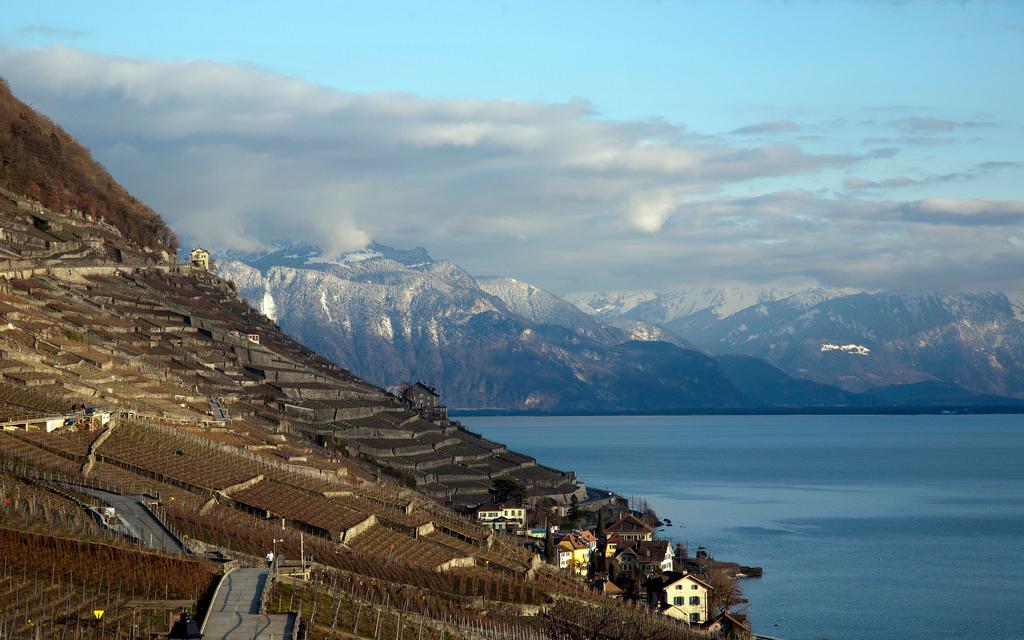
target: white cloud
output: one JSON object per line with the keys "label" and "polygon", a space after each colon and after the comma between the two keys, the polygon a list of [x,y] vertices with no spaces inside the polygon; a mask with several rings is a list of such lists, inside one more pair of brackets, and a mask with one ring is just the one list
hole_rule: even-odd
{"label": "white cloud", "polygon": [[767,121],[741,127],[729,132],[738,135],[753,135],[757,134],[762,135],[766,134],[787,133],[796,132],[801,130],[801,126],[794,122],[786,120],[780,121]]}
{"label": "white cloud", "polygon": [[630,204],[630,215],[633,226],[642,231],[649,233],[654,233],[660,230],[665,222],[673,212],[677,204],[677,196],[669,190],[664,190],[650,193],[638,193],[633,195]]}
{"label": "white cloud", "polygon": [[[15,92],[81,138],[127,187],[162,213],[185,241],[247,249],[283,240],[314,242],[330,252],[346,251],[374,239],[406,247],[422,245],[477,272],[512,274],[556,290],[671,286],[687,282],[809,280],[831,285],[874,288],[929,281],[957,287],[990,286],[992,270],[1023,267],[1018,248],[1007,245],[1004,226],[1020,224],[1018,203],[947,201],[884,202],[825,198],[804,190],[775,191],[745,198],[725,195],[770,180],[800,185],[808,173],[872,160],[852,153],[811,154],[792,144],[740,145],[730,138],[702,135],[663,121],[610,121],[599,118],[585,99],[562,103],[429,99],[405,93],[358,94],[324,87],[252,67],[204,62],[163,62],[112,57],[65,47],[0,50],[0,68]],[[964,267],[955,277],[941,277],[954,263]]]}

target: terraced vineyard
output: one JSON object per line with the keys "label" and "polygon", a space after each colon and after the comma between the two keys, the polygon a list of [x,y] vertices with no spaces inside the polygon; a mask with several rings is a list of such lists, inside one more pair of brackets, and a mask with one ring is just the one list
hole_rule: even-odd
{"label": "terraced vineyard", "polygon": [[[547,614],[565,600],[592,606],[596,598],[537,562],[511,538],[496,534],[450,509],[487,501],[494,477],[516,478],[526,487],[528,500],[566,503],[586,492],[572,473],[553,470],[485,439],[436,412],[416,413],[413,405],[363,381],[283,335],[272,321],[250,308],[227,282],[197,266],[174,263],[174,256],[68,201],[58,211],[0,184],[0,424],[0,639],[92,640],[147,637],[167,631],[167,606],[201,614],[216,573],[231,567],[262,564],[265,554],[275,550],[282,577],[265,609],[302,611],[310,640],[354,635],[401,640],[494,639],[527,640],[549,635]],[[610,629],[639,624],[628,608],[605,601]],[[32,109],[19,103],[15,112],[29,118]],[[147,552],[147,544],[168,552]]]}
{"label": "terraced vineyard", "polygon": [[[459,553],[454,549],[435,544],[426,539],[419,539],[411,535],[403,533],[383,525],[375,525],[346,544],[355,555],[380,558],[385,564],[395,562],[428,569],[435,569],[460,557]],[[471,556],[467,555],[463,559],[471,566],[474,562]]]}
{"label": "terraced vineyard", "polygon": [[19,438],[11,433],[0,431],[0,450],[2,450],[4,459],[11,461],[18,461],[30,467],[71,475],[76,475],[79,471],[81,462],[69,457],[58,455],[49,450],[41,448],[24,438]]}
{"label": "terraced vineyard", "polygon": [[229,460],[212,446],[204,446],[152,430],[129,425],[114,431],[101,449],[100,458],[117,465],[127,465],[162,480],[206,490],[217,490],[244,482],[258,474],[257,464],[247,465],[240,459],[233,457]]}
{"label": "terraced vineyard", "polygon": [[304,527],[325,537],[340,541],[344,538],[347,531],[367,521],[373,515],[366,512],[348,508],[339,503],[321,495],[310,493],[289,485],[270,480],[264,480],[251,487],[231,494],[231,498],[240,505],[261,513],[268,518],[274,517],[288,520],[296,526]]}
{"label": "terraced vineyard", "polygon": [[[138,624],[138,632],[165,629],[166,614],[132,610],[127,603],[136,600],[177,598],[198,601],[212,586],[214,575],[204,562],[172,558],[104,544],[86,542],[4,529],[0,529],[0,637],[11,640],[34,639],[37,627],[42,637],[53,638],[65,637],[102,640],[133,638],[133,626]],[[95,610],[109,611],[98,621],[94,614]]]}

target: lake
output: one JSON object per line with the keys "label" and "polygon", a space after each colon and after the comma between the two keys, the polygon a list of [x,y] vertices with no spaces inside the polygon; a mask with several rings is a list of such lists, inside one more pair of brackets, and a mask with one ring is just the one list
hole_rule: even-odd
{"label": "lake", "polygon": [[467,417],[467,427],[553,467],[575,471],[587,485],[646,498],[661,517],[676,523],[659,534],[687,544],[692,553],[702,544],[717,558],[765,567],[765,577],[742,581],[754,630],[789,640],[940,639],[970,637],[998,639],[1024,637],[1024,416],[691,416],[597,417]]}

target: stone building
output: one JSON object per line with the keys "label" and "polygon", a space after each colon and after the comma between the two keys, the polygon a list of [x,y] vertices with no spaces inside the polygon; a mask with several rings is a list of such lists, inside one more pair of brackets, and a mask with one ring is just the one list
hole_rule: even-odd
{"label": "stone building", "polygon": [[209,270],[209,252],[201,247],[196,247],[191,252],[191,262],[193,266],[205,270]]}

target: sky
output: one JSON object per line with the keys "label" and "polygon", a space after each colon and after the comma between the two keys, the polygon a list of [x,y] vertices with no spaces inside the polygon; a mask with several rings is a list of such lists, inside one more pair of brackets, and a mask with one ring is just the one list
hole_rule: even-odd
{"label": "sky", "polygon": [[1024,289],[1024,1],[901,1],[721,0],[705,2],[342,3],[338,2],[12,3],[0,24],[0,71],[17,95],[73,133],[126,187],[161,213],[186,244],[254,251],[284,241],[313,242],[334,255],[377,241],[402,248],[422,246],[478,275],[512,275],[559,293],[611,290],[662,290],[726,284],[952,291]]}

